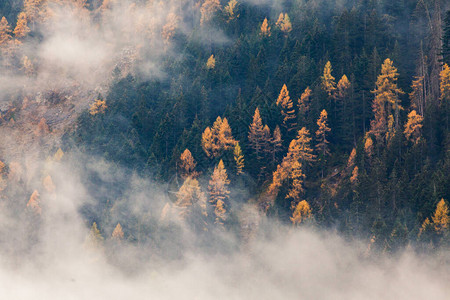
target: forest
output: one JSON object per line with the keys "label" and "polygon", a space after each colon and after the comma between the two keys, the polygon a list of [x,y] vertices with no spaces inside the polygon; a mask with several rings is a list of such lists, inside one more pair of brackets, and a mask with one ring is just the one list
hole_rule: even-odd
{"label": "forest", "polygon": [[[223,253],[243,248],[266,236],[277,236],[277,228],[332,231],[347,241],[362,241],[364,257],[396,253],[411,248],[418,253],[441,253],[450,250],[450,18],[450,2],[443,0],[194,0],[172,1],[140,0],[13,0],[0,2],[0,137],[0,246],[2,255],[27,255],[33,249],[45,252],[44,240],[59,222],[78,222],[83,248],[96,249],[112,264],[132,272],[144,259],[159,263],[181,259],[188,249],[209,253]],[[137,258],[130,262],[130,246]]]}

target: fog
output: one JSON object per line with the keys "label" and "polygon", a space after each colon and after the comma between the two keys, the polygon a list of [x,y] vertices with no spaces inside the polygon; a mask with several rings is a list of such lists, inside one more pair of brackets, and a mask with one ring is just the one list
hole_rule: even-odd
{"label": "fog", "polygon": [[[251,205],[241,208],[258,220],[251,228],[251,236],[245,239],[239,234],[222,231],[213,232],[217,239],[197,242],[197,234],[187,224],[173,216],[168,225],[161,221],[162,208],[171,201],[164,187],[148,178],[143,178],[95,157],[65,157],[61,162],[46,158],[60,141],[55,135],[49,144],[30,147],[22,131],[18,140],[9,130],[2,128],[1,133],[9,147],[1,146],[6,161],[20,161],[25,167],[18,180],[10,179],[10,189],[18,192],[12,203],[0,204],[0,299],[274,299],[444,299],[450,296],[450,255],[446,251],[432,255],[418,254],[411,246],[393,255],[368,249],[368,240],[348,240],[335,232],[309,227],[289,227],[267,218]],[[14,92],[28,94],[33,102],[40,93],[50,89],[77,90],[79,96],[74,98],[74,104],[83,108],[111,82],[112,71],[117,67],[125,74],[130,71],[139,74],[143,79],[164,78],[161,62],[167,55],[178,56],[160,34],[171,13],[180,14],[179,1],[154,1],[150,4],[137,7],[126,1],[118,1],[101,17],[78,11],[71,6],[51,5],[51,16],[37,29],[42,36],[24,41],[19,50],[19,57],[28,56],[36,66],[33,76],[25,76],[22,70],[1,69],[0,91],[3,101],[11,101],[5,96]],[[115,203],[108,211],[112,216],[99,227],[106,241],[99,247],[88,247],[85,243],[93,221],[104,212],[96,210],[99,198],[109,199]],[[158,233],[158,228],[171,226],[181,233],[168,236],[169,242],[162,239],[164,231],[157,236],[147,236],[145,244],[137,242],[135,228],[125,223],[125,218],[143,220],[155,227],[151,232]],[[187,8],[176,24],[179,31],[187,35],[193,32],[188,16],[194,13]],[[35,214],[25,207],[34,189],[40,192],[41,214]],[[118,221],[124,226],[125,239],[117,245],[109,238]],[[278,14],[282,8],[281,1],[247,0],[254,5],[270,5]],[[226,44],[231,40],[219,31],[215,31],[208,43]],[[45,191],[41,180],[47,175],[51,176],[56,187],[55,191]],[[116,195],[111,186],[123,180],[125,187],[123,195]],[[86,179],[93,173],[99,178],[98,183],[87,183]]]}

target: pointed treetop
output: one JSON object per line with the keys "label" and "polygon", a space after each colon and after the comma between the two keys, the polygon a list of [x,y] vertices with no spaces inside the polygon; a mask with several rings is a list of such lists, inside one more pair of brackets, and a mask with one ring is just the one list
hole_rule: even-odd
{"label": "pointed treetop", "polygon": [[264,37],[270,37],[271,35],[271,28],[268,22],[267,18],[265,18],[261,26],[261,35]]}
{"label": "pointed treetop", "polygon": [[332,66],[330,61],[328,61],[325,66],[324,68],[323,75],[321,78],[322,80],[322,84],[323,88],[327,93],[330,98],[334,96],[334,91],[335,93],[336,87],[335,79],[332,75]]}
{"label": "pointed treetop", "polygon": [[124,236],[123,230],[121,224],[119,223],[118,222],[115,228],[112,233],[111,238],[114,240],[118,241],[123,240]]}

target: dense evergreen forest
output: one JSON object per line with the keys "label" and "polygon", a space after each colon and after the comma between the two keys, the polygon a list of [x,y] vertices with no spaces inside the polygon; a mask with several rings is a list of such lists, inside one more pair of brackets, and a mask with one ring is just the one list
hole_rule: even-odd
{"label": "dense evergreen forest", "polygon": [[[35,121],[37,136],[60,135],[58,146],[40,143],[53,165],[73,158],[80,159],[75,169],[83,173],[83,183],[94,199],[80,208],[86,224],[91,228],[91,241],[126,239],[135,243],[175,252],[181,220],[197,233],[200,245],[207,245],[216,239],[216,232],[230,231],[244,240],[257,231],[253,215],[244,209],[249,205],[272,221],[292,226],[313,226],[336,230],[345,236],[363,238],[371,248],[392,252],[411,243],[421,249],[445,248],[450,241],[448,202],[450,198],[450,2],[443,0],[293,0],[289,1],[193,0],[166,2],[135,0],[130,9],[168,9],[156,39],[149,39],[141,45],[124,44],[125,58],[109,67],[106,80],[85,94],[77,90],[87,102],[57,135],[47,117]],[[3,67],[33,78],[45,64],[30,57],[17,55],[17,48],[46,40],[41,24],[58,5],[70,5],[99,26],[118,1],[25,0],[0,3],[0,43]],[[29,222],[38,222],[45,209],[40,203],[40,194],[50,194],[58,188],[57,179],[44,172],[41,187],[35,187],[16,177],[21,164],[7,159],[3,152],[2,201]],[[166,199],[150,213],[143,207],[138,214],[127,206],[128,192],[136,176],[150,181]],[[7,95],[12,104],[2,112],[2,126],[18,126],[20,114],[38,102],[36,94],[21,90]],[[59,105],[71,96],[71,89],[43,91],[48,106]],[[149,74],[141,70],[155,51],[158,47],[157,70]],[[101,176],[89,167],[99,161],[106,161],[111,176]],[[27,201],[15,201],[19,196]]]}

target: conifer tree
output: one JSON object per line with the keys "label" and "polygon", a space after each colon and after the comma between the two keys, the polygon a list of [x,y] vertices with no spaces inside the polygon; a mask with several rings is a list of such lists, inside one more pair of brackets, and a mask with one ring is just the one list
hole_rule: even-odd
{"label": "conifer tree", "polygon": [[294,208],[298,202],[300,202],[301,197],[304,192],[303,185],[303,181],[304,183],[305,176],[302,171],[302,165],[299,161],[295,161],[292,166],[292,168],[289,177],[291,181],[291,187],[286,197],[292,199],[292,203]]}
{"label": "conifer tree", "polygon": [[424,118],[420,115],[414,110],[412,110],[408,115],[408,119],[406,124],[405,125],[404,133],[406,138],[406,139],[411,141],[415,144],[417,144],[420,138],[423,119]]}
{"label": "conifer tree", "polygon": [[86,239],[85,244],[90,248],[98,249],[101,245],[104,239],[99,230],[96,222],[93,222],[90,232]]}
{"label": "conifer tree", "polygon": [[350,182],[353,184],[356,184],[358,180],[359,169],[358,166],[355,166],[353,169],[352,174],[350,178]]}
{"label": "conifer tree", "polygon": [[308,87],[307,87],[298,100],[298,101],[299,120],[302,124],[306,123],[306,118],[309,111],[311,99],[312,90]]}
{"label": "conifer tree", "polygon": [[255,152],[256,157],[259,161],[262,157],[263,146],[264,140],[263,125],[259,110],[260,109],[256,108],[255,111],[252,124],[249,127],[249,132],[248,137],[250,146]]}
{"label": "conifer tree", "polygon": [[172,40],[175,35],[178,25],[179,21],[179,17],[174,13],[169,13],[166,19],[166,23],[163,27],[162,32],[162,38],[163,36],[165,42],[168,43]]}
{"label": "conifer tree", "polygon": [[282,144],[283,142],[280,129],[278,125],[277,125],[274,130],[272,139],[271,140],[272,147],[271,151],[272,157],[272,163],[274,163],[276,162],[277,154],[281,152],[283,150],[283,146]]}
{"label": "conifer tree", "polygon": [[47,175],[43,180],[42,184],[47,192],[52,193],[54,192],[56,188],[50,175]]}
{"label": "conifer tree", "polygon": [[277,99],[276,104],[281,107],[281,113],[283,117],[283,126],[289,131],[294,130],[297,125],[295,122],[295,110],[293,105],[293,101],[291,99],[289,95],[289,92],[286,85],[284,84]]}
{"label": "conifer tree", "polygon": [[377,77],[376,88],[373,92],[375,96],[372,106],[374,114],[374,120],[371,121],[371,132],[373,133],[378,141],[382,141],[387,131],[388,113],[389,115],[392,109],[394,112],[395,128],[398,128],[399,111],[402,109],[398,95],[403,93],[403,91],[397,87],[397,79],[398,75],[397,70],[393,65],[392,61],[388,58],[387,58],[382,65],[381,74]]}
{"label": "conifer tree", "polygon": [[322,86],[323,88],[327,93],[330,98],[333,98],[335,94],[336,88],[335,78],[332,75],[332,66],[330,61],[328,61],[325,66],[324,68],[323,75],[321,78],[322,82]]}
{"label": "conifer tree", "polygon": [[240,148],[239,142],[237,142],[234,149],[234,158],[236,165],[236,174],[238,175],[243,174],[244,162],[244,157],[242,153],[241,146]]}
{"label": "conifer tree", "polygon": [[7,45],[11,40],[12,39],[11,32],[12,34],[11,27],[5,17],[2,17],[1,21],[0,22],[0,46],[3,47]]}
{"label": "conifer tree", "polygon": [[115,228],[112,233],[111,238],[113,240],[119,242],[124,239],[124,235],[122,227],[120,223],[117,223],[116,227]]}
{"label": "conifer tree", "polygon": [[224,8],[225,13],[227,16],[229,21],[233,20],[239,17],[239,15],[237,12],[238,7],[238,3],[237,0],[230,0],[226,6]]}
{"label": "conifer tree", "polygon": [[27,17],[30,22],[34,23],[39,16],[40,6],[41,0],[24,0],[24,11]]}
{"label": "conifer tree", "polygon": [[449,213],[448,207],[444,199],[441,199],[437,205],[435,212],[432,218],[434,225],[435,231],[439,234],[443,234],[444,230],[448,229],[448,225],[450,224]]}
{"label": "conifer tree", "polygon": [[215,224],[221,226],[225,225],[224,224],[224,221],[226,221],[226,214],[225,203],[221,200],[219,199],[216,204],[215,207],[214,211],[215,217]]}
{"label": "conifer tree", "polygon": [[27,204],[27,208],[28,207],[35,213],[40,215],[42,211],[40,205],[40,195],[38,191],[36,190],[34,190]]}
{"label": "conifer tree", "polygon": [[368,157],[371,157],[373,154],[373,140],[369,137],[367,137],[365,141],[364,148],[366,153]]}
{"label": "conifer tree", "polygon": [[350,155],[348,159],[347,166],[349,168],[353,167],[355,165],[356,153],[356,148],[353,148]]}
{"label": "conifer tree", "polygon": [[230,192],[228,188],[229,183],[228,176],[222,160],[220,160],[219,164],[216,166],[209,182],[209,187],[208,187],[210,199],[209,200],[210,203],[215,206],[218,201],[220,200],[224,202],[228,199]]}
{"label": "conifer tree", "polygon": [[292,25],[289,17],[287,13],[280,13],[279,17],[276,23],[276,25],[281,31],[287,35],[288,33],[292,31]]}
{"label": "conifer tree", "polygon": [[188,177],[194,177],[194,178],[198,176],[198,174],[195,170],[197,164],[194,159],[191,152],[190,153],[189,149],[185,149],[185,151],[181,154],[180,159],[180,171],[182,178],[186,179]]}
{"label": "conifer tree", "polygon": [[20,12],[22,13],[19,13],[16,26],[14,30],[14,34],[16,38],[22,38],[26,37],[30,30],[28,26],[27,17],[25,13],[24,12]]}
{"label": "conifer tree", "polygon": [[319,119],[317,121],[318,129],[316,132],[317,141],[316,148],[317,149],[319,153],[321,153],[323,157],[328,155],[330,154],[328,146],[327,133],[331,131],[332,130],[328,127],[327,120],[327,115],[328,115],[325,109],[321,112]]}
{"label": "conifer tree", "polygon": [[94,116],[98,114],[104,114],[106,110],[108,107],[106,104],[106,100],[97,99],[91,105],[89,111],[92,116]]}
{"label": "conifer tree", "polygon": [[214,69],[216,64],[216,60],[213,54],[208,58],[206,65],[207,69]]}
{"label": "conifer tree", "polygon": [[180,216],[185,219],[189,213],[190,215],[191,206],[195,204],[199,206],[202,211],[206,212],[206,196],[201,190],[199,183],[195,178],[188,177],[180,188],[177,194],[177,200],[175,204],[180,210]]}
{"label": "conifer tree", "polygon": [[262,24],[260,29],[261,31],[261,35],[264,37],[270,37],[271,35],[271,28],[268,22],[267,18],[265,18]]}
{"label": "conifer tree", "polygon": [[224,151],[229,150],[234,148],[236,141],[232,135],[231,128],[226,118],[222,119],[219,115],[214,123],[212,128],[208,127],[205,130],[202,135],[202,147],[209,158],[210,157],[217,157]]}
{"label": "conifer tree", "polygon": [[204,25],[210,21],[213,17],[216,12],[221,8],[220,1],[218,0],[205,0],[200,9],[201,15],[201,19],[200,21],[202,25]]}
{"label": "conifer tree", "polygon": [[298,225],[312,218],[312,214],[311,209],[309,203],[305,200],[303,200],[299,202],[295,208],[295,209],[291,218],[290,218],[293,224],[294,225]]}

